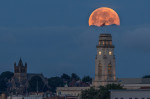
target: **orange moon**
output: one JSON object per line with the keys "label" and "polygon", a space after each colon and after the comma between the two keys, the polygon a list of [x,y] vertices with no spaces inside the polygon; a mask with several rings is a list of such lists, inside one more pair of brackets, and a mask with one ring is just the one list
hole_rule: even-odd
{"label": "orange moon", "polygon": [[101,27],[99,26],[111,25],[115,24],[116,25],[120,25],[120,20],[118,15],[113,9],[105,7],[100,7],[102,8],[99,8],[93,11],[89,18],[89,26],[96,25],[94,26],[98,26]]}

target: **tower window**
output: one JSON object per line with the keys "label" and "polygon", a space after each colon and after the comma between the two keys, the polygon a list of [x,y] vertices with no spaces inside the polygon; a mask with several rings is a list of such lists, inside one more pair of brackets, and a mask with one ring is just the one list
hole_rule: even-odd
{"label": "tower window", "polygon": [[102,54],[100,50],[99,53],[100,56]]}
{"label": "tower window", "polygon": [[109,55],[112,55],[112,53],[113,52],[109,51]]}
{"label": "tower window", "polygon": [[99,63],[98,68],[98,76],[101,76],[102,74],[102,67],[101,63]]}
{"label": "tower window", "polygon": [[112,72],[112,67],[110,63],[108,66],[108,75],[111,76]]}
{"label": "tower window", "polygon": [[105,44],[104,40],[103,42],[103,46]]}

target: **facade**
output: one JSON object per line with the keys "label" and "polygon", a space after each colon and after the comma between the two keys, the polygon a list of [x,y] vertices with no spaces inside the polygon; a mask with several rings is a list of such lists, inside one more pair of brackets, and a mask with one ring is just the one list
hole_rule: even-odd
{"label": "facade", "polygon": [[91,88],[89,87],[57,87],[57,90],[56,91],[58,96],[72,96],[77,98],[75,99],[79,99],[78,98],[80,95],[82,90],[85,90]]}
{"label": "facade", "polygon": [[107,84],[116,83],[116,79],[115,64],[114,48],[114,45],[112,43],[112,38],[111,34],[101,34],[99,37],[99,44],[96,46],[97,50],[97,54],[95,60],[95,80],[93,81],[93,85],[96,87],[107,85]]}
{"label": "facade", "polygon": [[10,96],[6,99],[43,99],[43,96],[37,95],[24,96],[20,96],[22,95],[18,96]]}
{"label": "facade", "polygon": [[0,99],[7,99],[7,98],[6,94],[2,93],[1,95],[0,93]]}
{"label": "facade", "polygon": [[117,79],[118,83],[119,83],[126,89],[150,89],[150,78],[119,78]]}
{"label": "facade", "polygon": [[110,94],[111,99],[150,99],[150,90],[110,90],[111,96]]}

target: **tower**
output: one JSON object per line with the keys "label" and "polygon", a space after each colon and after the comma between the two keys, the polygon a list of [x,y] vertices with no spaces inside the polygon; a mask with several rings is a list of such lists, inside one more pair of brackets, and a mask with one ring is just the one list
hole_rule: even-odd
{"label": "tower", "polygon": [[15,79],[16,79],[20,82],[25,81],[23,80],[27,80],[27,64],[26,62],[24,67],[22,60],[21,61],[21,57],[18,63],[18,65],[17,67],[15,62],[14,65],[14,75]]}
{"label": "tower", "polygon": [[112,38],[111,34],[101,34],[99,37],[99,44],[96,46],[97,50],[97,54],[95,60],[95,81],[94,79],[93,83],[95,87],[103,86],[108,84],[115,83],[116,81],[115,66],[115,62],[114,49],[114,45],[112,43]]}
{"label": "tower", "polygon": [[23,63],[21,59],[21,57],[18,63],[18,64],[17,66],[15,61],[14,66],[14,75],[11,81],[12,85],[11,89],[10,87],[10,92],[13,92],[15,94],[22,94],[26,92],[28,84],[27,75],[27,64],[26,62],[24,66]]}

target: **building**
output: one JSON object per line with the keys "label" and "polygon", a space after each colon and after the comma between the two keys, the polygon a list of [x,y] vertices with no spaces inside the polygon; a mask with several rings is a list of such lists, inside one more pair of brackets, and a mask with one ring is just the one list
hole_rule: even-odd
{"label": "building", "polygon": [[1,93],[3,94],[0,94],[0,99],[7,99],[7,97],[5,93]]}
{"label": "building", "polygon": [[[96,46],[97,50],[97,54],[95,60],[95,77],[94,81],[93,81],[91,86],[97,87],[102,86],[113,83],[117,83],[115,71],[115,62],[114,49],[114,45],[112,43],[112,38],[111,34],[101,34],[99,37],[99,44]],[[60,96],[72,96],[79,97],[81,93],[82,90],[88,89],[91,87],[89,86],[87,87],[57,87],[57,95]]]}
{"label": "building", "polygon": [[21,95],[17,96],[9,96],[8,99],[43,99],[43,96],[39,95],[34,95],[24,96]]}
{"label": "building", "polygon": [[57,88],[56,92],[57,90],[57,95],[62,97],[63,96],[72,96],[75,98],[73,99],[78,99],[78,98],[80,95],[82,90],[85,90],[91,88],[89,87],[57,87]]}
{"label": "building", "polygon": [[102,86],[113,83],[116,83],[116,79],[115,64],[114,46],[112,43],[112,38],[111,34],[101,34],[99,37],[99,44],[96,46],[97,50],[97,54],[95,60],[95,80],[93,81],[93,85],[96,87]]}
{"label": "building", "polygon": [[28,73],[27,72],[27,63],[23,64],[21,57],[19,61],[17,65],[15,61],[14,66],[14,75],[11,80],[9,84],[9,90],[8,88],[9,93],[13,94],[17,94],[22,95],[28,93],[27,90],[27,89],[29,85],[29,83],[28,83],[32,78],[33,77],[37,76],[41,78],[45,85],[48,87],[48,82],[47,78],[44,77],[43,74]]}
{"label": "building", "polygon": [[21,57],[18,63],[18,64],[17,66],[15,61],[14,66],[14,75],[11,81],[12,86],[11,86],[10,90],[15,93],[17,94],[21,94],[26,92],[28,86],[27,73],[27,64],[26,62],[24,66],[23,63],[21,59]]}
{"label": "building", "polygon": [[110,93],[110,95],[111,99],[150,99],[150,90],[110,90],[111,95]]}
{"label": "building", "polygon": [[[116,84],[120,84],[125,88],[131,90],[137,90],[142,89],[144,94],[144,92],[148,93],[143,89],[150,89],[150,78],[116,78],[115,61],[114,49],[115,47],[112,42],[112,38],[111,34],[100,34],[99,39],[99,44],[96,46],[97,50],[97,54],[95,60],[95,77],[93,81],[91,86],[97,87],[101,86],[105,86],[105,85],[114,83]],[[84,90],[90,88],[90,86],[88,87],[57,87],[57,95],[60,96],[70,95],[78,97],[79,96],[80,96],[82,90]],[[123,99],[121,98],[115,98],[118,99]],[[123,92],[122,90],[121,92]],[[135,97],[134,99],[136,99]],[[119,93],[119,90],[118,91]]]}

